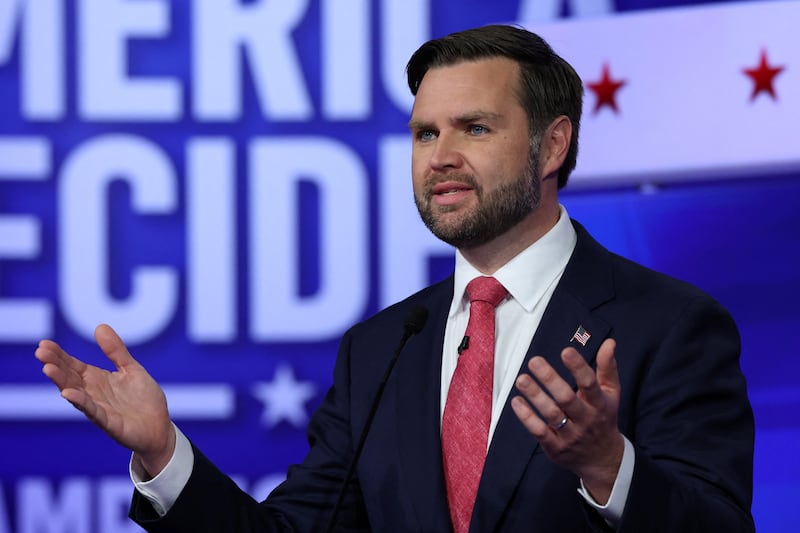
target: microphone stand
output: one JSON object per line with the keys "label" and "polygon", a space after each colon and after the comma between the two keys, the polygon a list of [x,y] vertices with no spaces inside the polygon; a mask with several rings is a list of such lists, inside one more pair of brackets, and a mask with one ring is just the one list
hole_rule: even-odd
{"label": "microphone stand", "polygon": [[411,336],[420,332],[427,321],[428,312],[425,307],[417,306],[410,311],[405,319],[403,335],[387,367],[377,390],[354,453],[350,463],[326,528],[325,533],[332,533],[345,494],[354,474],[355,468],[361,453],[388,380],[402,350]]}

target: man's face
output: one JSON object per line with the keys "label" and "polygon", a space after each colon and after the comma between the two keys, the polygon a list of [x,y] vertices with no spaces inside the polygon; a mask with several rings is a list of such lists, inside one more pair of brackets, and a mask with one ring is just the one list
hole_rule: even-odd
{"label": "man's face", "polygon": [[540,193],[539,181],[536,171],[538,146],[531,147],[527,115],[516,97],[519,76],[517,63],[505,58],[492,58],[430,69],[425,75],[418,90],[409,126],[412,134],[412,170],[415,201],[424,223],[440,239],[461,249],[467,249],[484,244],[505,233],[537,209]]}

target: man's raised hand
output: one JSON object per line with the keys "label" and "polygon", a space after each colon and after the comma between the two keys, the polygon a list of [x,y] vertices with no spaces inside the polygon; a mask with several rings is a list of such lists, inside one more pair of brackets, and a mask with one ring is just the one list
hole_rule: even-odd
{"label": "man's raised hand", "polygon": [[70,355],[55,342],[42,339],[35,353],[36,358],[43,363],[43,373],[58,387],[62,396],[117,442],[136,453],[146,471],[154,476],[160,472],[172,456],[175,444],[175,431],[169,418],[165,396],[160,386],[132,356],[116,332],[109,325],[99,325],[95,331],[95,338],[98,345],[117,369],[112,372],[88,364]]}

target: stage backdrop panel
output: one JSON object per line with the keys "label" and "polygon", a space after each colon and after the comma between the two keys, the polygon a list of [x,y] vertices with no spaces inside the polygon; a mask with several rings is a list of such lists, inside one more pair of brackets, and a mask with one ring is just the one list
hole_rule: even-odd
{"label": "stage backdrop panel", "polygon": [[87,361],[109,367],[91,338],[97,323],[111,323],[165,389],[174,420],[206,453],[253,495],[262,499],[305,454],[305,424],[329,385],[338,339],[347,327],[450,272],[454,252],[428,234],[413,208],[407,120],[413,101],[403,77],[407,58],[425,39],[489,22],[515,22],[540,33],[581,73],[586,91],[579,164],[562,203],[613,251],[701,286],[729,308],[742,329],[743,357],[757,424],[754,514],[761,533],[792,531],[800,527],[800,465],[792,443],[800,438],[798,364],[792,335],[800,326],[795,300],[800,294],[797,242],[800,159],[800,50],[794,33],[800,2],[691,2],[687,0],[295,0],[269,1],[65,0],[1,0],[0,5],[0,409],[0,533],[138,532],[125,516],[132,488],[126,474],[129,453],[109,440],[58,396],[32,355],[39,338],[53,338]]}

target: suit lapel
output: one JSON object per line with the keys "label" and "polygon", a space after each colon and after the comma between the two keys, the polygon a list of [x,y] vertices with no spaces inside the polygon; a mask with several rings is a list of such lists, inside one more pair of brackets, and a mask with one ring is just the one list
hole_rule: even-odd
{"label": "suit lapel", "polygon": [[429,315],[428,323],[418,335],[410,340],[399,360],[396,369],[397,388],[396,412],[398,427],[398,439],[401,469],[408,480],[412,502],[423,531],[448,531],[451,527],[444,483],[441,453],[440,424],[441,361],[445,327],[453,290],[452,276],[433,290],[431,295],[422,303],[428,307]]}
{"label": "suit lapel", "polygon": [[[600,344],[610,333],[609,325],[591,313],[595,308],[614,297],[608,252],[592,239],[580,224],[574,223],[579,237],[575,250],[542,318],[520,372],[527,372],[528,361],[535,355],[542,355],[573,388],[575,380],[560,361],[560,353],[567,346],[574,346],[592,365]],[[512,389],[494,433],[486,461],[471,524],[471,531],[493,531],[497,530],[517,488],[534,456],[538,443],[519,421],[510,406],[510,399],[518,393]],[[573,337],[580,326],[590,334],[584,345]]]}

